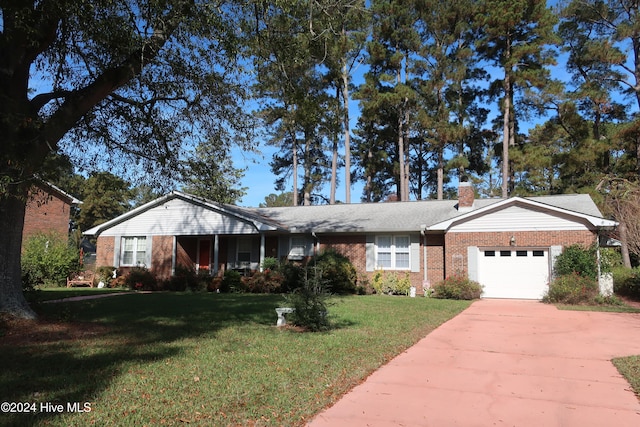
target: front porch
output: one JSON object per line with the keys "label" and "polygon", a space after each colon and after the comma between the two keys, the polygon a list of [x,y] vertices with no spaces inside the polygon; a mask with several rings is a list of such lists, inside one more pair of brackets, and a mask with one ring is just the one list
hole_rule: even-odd
{"label": "front porch", "polygon": [[278,236],[270,236],[262,235],[246,235],[238,236],[226,235],[180,236],[175,237],[175,247],[173,258],[172,275],[177,266],[192,269],[200,273],[207,272],[213,276],[223,276],[225,271],[234,270],[245,276],[249,275],[256,271],[260,271],[260,267],[266,257],[280,258]]}

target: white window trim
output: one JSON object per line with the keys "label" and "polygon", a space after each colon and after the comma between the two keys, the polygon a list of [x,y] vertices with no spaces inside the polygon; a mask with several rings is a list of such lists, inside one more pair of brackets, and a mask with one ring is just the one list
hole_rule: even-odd
{"label": "white window trim", "polygon": [[[409,235],[377,235],[375,238],[375,264],[377,269],[384,270],[411,271],[411,265],[412,261],[411,252],[411,239]],[[391,267],[385,267],[381,266],[378,260],[379,248],[378,242],[380,238],[391,238],[391,247],[385,252],[391,251]],[[409,265],[406,267],[397,267],[397,259],[396,255],[400,253],[408,255]],[[396,239],[400,238],[407,238],[408,246],[399,250],[396,246]]]}
{"label": "white window trim", "polygon": [[[147,255],[149,248],[149,239],[145,236],[124,236],[121,238],[120,265],[122,267],[146,267],[146,261]],[[126,241],[129,239],[133,239],[133,249],[132,264],[125,264],[125,255]],[[142,260],[138,260],[137,253],[138,255],[137,247],[138,249],[138,239],[145,239],[145,248],[143,258]]]}
{"label": "white window trim", "polygon": [[[308,256],[309,256],[308,251],[308,244],[307,239],[303,236],[292,236],[289,240],[289,249],[287,257],[290,260],[301,260]],[[301,252],[296,250],[294,253],[294,248],[301,248]],[[298,240],[298,244],[294,245],[294,241]]]}

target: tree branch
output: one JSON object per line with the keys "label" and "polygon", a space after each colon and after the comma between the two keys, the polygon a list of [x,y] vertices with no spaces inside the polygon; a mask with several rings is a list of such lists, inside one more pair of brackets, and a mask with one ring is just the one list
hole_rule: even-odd
{"label": "tree branch", "polygon": [[85,87],[71,92],[65,96],[65,101],[60,107],[50,118],[45,125],[41,137],[51,144],[57,143],[65,134],[71,128],[88,112],[117,89],[123,86],[141,72],[145,65],[150,62],[156,57],[171,35],[180,24],[184,18],[189,16],[189,9],[193,4],[193,0],[181,1],[171,10],[163,21],[158,22],[158,27],[142,47],[131,52],[125,61],[106,70]]}

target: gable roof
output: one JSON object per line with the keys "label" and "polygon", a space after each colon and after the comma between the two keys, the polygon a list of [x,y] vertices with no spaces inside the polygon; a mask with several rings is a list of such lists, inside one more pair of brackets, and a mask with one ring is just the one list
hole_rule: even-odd
{"label": "gable roof", "polygon": [[85,231],[83,234],[88,235],[96,236],[113,227],[117,226],[142,214],[176,199],[184,201],[188,203],[225,216],[233,218],[250,225],[255,228],[256,232],[271,231],[276,231],[281,228],[278,224],[244,209],[235,206],[217,203],[190,194],[174,191],[138,207],[111,220]]}
{"label": "gable roof", "polygon": [[37,180],[36,185],[42,189],[50,194],[55,195],[60,199],[66,203],[70,205],[78,205],[84,203],[72,195],[64,191],[58,187],[51,183],[47,181]]}
{"label": "gable roof", "polygon": [[579,194],[535,197],[527,198],[515,197],[507,199],[475,199],[473,210],[461,212],[457,209],[457,200],[436,200],[359,204],[346,204],[265,208],[248,208],[218,203],[185,193],[174,191],[105,223],[86,231],[86,235],[98,235],[104,231],[174,199],[179,199],[195,205],[239,220],[252,225],[256,232],[315,233],[415,232],[422,231],[445,231],[458,222],[516,205],[542,210],[551,213],[565,215],[589,224],[594,228],[611,228],[618,224],[604,218],[589,195]]}
{"label": "gable roof", "polygon": [[533,209],[540,209],[552,213],[567,215],[586,222],[594,228],[613,228],[618,224],[614,221],[605,219],[600,212],[593,201],[590,196],[582,194],[565,195],[536,197],[527,198],[517,197],[506,199],[501,199],[493,204],[485,206],[439,222],[426,227],[426,231],[446,231],[454,225],[463,221],[513,206],[520,206]]}

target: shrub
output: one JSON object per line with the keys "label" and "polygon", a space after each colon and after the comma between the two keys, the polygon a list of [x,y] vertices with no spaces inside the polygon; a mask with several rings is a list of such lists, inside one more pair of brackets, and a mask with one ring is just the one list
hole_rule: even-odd
{"label": "shrub", "polygon": [[61,286],[66,283],[66,278],[73,272],[79,270],[79,254],[75,247],[71,246],[66,237],[56,233],[38,233],[28,238],[24,244],[21,262],[23,282],[29,286],[40,285],[40,284]]}
{"label": "shrub", "polygon": [[351,294],[356,293],[357,273],[355,268],[347,257],[333,250],[327,250],[316,257],[313,264],[321,272],[322,276],[326,281],[326,285],[333,294]]}
{"label": "shrub", "polygon": [[265,257],[261,265],[263,271],[269,270],[272,271],[278,270],[280,266],[280,264],[277,258],[271,257]]}
{"label": "shrub", "polygon": [[113,271],[117,269],[112,266],[101,266],[96,269],[96,280],[99,284],[101,282],[105,284],[105,287],[112,287],[111,283],[114,280],[113,275]]}
{"label": "shrub", "polygon": [[432,295],[434,298],[464,300],[471,300],[480,298],[482,291],[482,286],[477,282],[471,280],[464,276],[455,275],[446,278],[433,286]]}
{"label": "shrub", "polygon": [[330,329],[330,324],[328,314],[329,299],[330,295],[327,289],[326,282],[324,282],[319,274],[311,274],[306,276],[304,284],[285,297],[285,304],[295,309],[291,316],[291,323],[312,332],[323,331]]}
{"label": "shrub", "polygon": [[603,273],[612,272],[617,269],[623,266],[621,252],[614,248],[606,247],[600,248],[600,252],[601,270]]}
{"label": "shrub", "polygon": [[279,292],[284,278],[282,274],[277,271],[267,269],[262,272],[255,272],[247,281],[247,291],[254,293],[272,293]]}
{"label": "shrub", "polygon": [[291,263],[285,263],[280,266],[279,270],[283,277],[283,280],[281,286],[281,292],[286,293],[291,292],[303,286],[305,281],[306,273],[304,268],[297,264]]}
{"label": "shrub", "polygon": [[411,287],[411,283],[408,272],[404,277],[400,278],[396,272],[384,272],[380,270],[376,270],[372,279],[372,284],[373,288],[377,294],[400,295],[408,295]]}
{"label": "shrub", "polygon": [[554,266],[554,271],[557,276],[570,275],[574,273],[586,277],[594,279],[597,278],[597,258],[594,248],[587,249],[581,246],[576,244],[564,248],[563,252],[556,258]]}
{"label": "shrub", "polygon": [[220,292],[226,292],[224,293],[235,292],[244,292],[244,286],[242,281],[242,277],[240,273],[234,270],[226,270],[224,274],[223,279],[220,286]]}
{"label": "shrub", "polygon": [[635,299],[640,299],[640,268],[631,269],[622,267],[617,268],[613,269],[614,289],[615,294],[628,297]]}
{"label": "shrub", "polygon": [[143,267],[134,267],[124,276],[125,286],[132,290],[156,290],[157,281],[155,276],[147,269]]}
{"label": "shrub", "polygon": [[544,302],[571,304],[577,304],[590,303],[594,302],[599,293],[598,285],[596,280],[592,278],[583,276],[574,271],[574,273],[556,277],[549,286],[549,290],[543,299]]}

